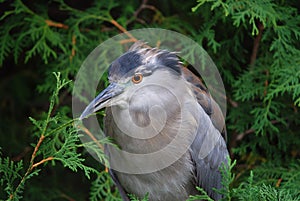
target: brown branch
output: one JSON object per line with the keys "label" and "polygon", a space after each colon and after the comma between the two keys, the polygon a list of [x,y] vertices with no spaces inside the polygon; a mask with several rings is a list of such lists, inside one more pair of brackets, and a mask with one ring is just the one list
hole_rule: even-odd
{"label": "brown branch", "polygon": [[32,170],[36,167],[46,162],[54,159],[54,157],[50,156],[52,157],[49,157],[40,161],[36,163],[31,166],[31,170]]}
{"label": "brown branch", "polygon": [[54,22],[51,20],[46,19],[45,21],[48,26],[60,28],[64,29],[68,29],[69,27],[70,26],[61,23],[55,22]]}
{"label": "brown branch", "polygon": [[264,28],[263,24],[262,24],[259,20],[257,24],[259,32],[258,34],[254,40],[253,48],[250,60],[250,65],[254,65],[255,61],[256,61],[257,55],[258,50],[260,41],[261,41],[262,35]]}
{"label": "brown branch", "polygon": [[[241,133],[236,136],[235,140],[238,141],[242,140],[246,135],[256,132],[255,131],[254,129],[249,129],[247,130],[246,131]],[[275,124],[280,122],[276,120],[272,120],[271,123],[271,124]]]}
{"label": "brown branch", "polygon": [[119,41],[121,45],[122,44],[126,44],[129,43],[136,42],[136,39],[135,39],[129,38],[131,39],[124,39]]}
{"label": "brown branch", "polygon": [[[76,38],[74,34],[72,37],[72,45],[75,46],[76,44]],[[71,53],[72,57],[76,56],[75,55],[75,50],[73,46]]]}
{"label": "brown branch", "polygon": [[[122,32],[124,33],[129,37],[132,42],[134,42],[139,41],[130,33],[121,25],[115,20],[113,19],[112,18],[109,22],[113,24],[116,27]],[[69,29],[69,26],[61,23],[55,22],[51,20],[46,19],[45,22],[48,26],[53,27],[55,27],[65,29]],[[75,51],[74,46],[71,51],[70,60],[75,56]],[[75,45],[76,43],[76,38],[73,34],[72,39],[72,45]],[[143,8],[155,9],[157,8],[152,8],[152,6],[144,5]],[[84,29],[85,31],[89,31],[88,29]],[[144,0],[146,4],[148,2]]]}
{"label": "brown branch", "polygon": [[104,151],[104,147],[100,144],[96,138],[88,129],[84,127],[79,125],[78,128],[84,131],[97,145],[102,151]]}
{"label": "brown branch", "polygon": [[156,43],[156,47],[159,48],[160,48],[161,42],[159,39]]}
{"label": "brown branch", "polygon": [[[45,21],[47,25],[51,27],[55,27],[67,30],[68,28],[69,30],[69,26],[65,24],[57,22],[55,22],[51,20],[46,19]],[[81,28],[78,30],[88,32],[91,30],[87,28],[81,29]]]}
{"label": "brown branch", "polygon": [[15,191],[10,194],[9,199],[12,200],[14,199],[14,196],[15,194],[21,186],[22,183],[25,182],[26,178],[31,172],[33,168],[34,162],[34,160],[38,151],[40,146],[41,146],[42,143],[45,138],[46,137],[42,134],[40,137],[38,142],[33,152],[30,160],[30,164],[25,174],[22,178],[21,180],[15,189]]}
{"label": "brown branch", "polygon": [[231,105],[231,106],[235,108],[239,106],[237,102],[231,99],[230,97],[226,96],[226,97],[228,101]]}
{"label": "brown branch", "polygon": [[158,12],[158,9],[154,6],[146,4],[148,3],[148,0],[143,0],[142,4],[140,6],[133,14],[134,17],[137,18],[141,11],[145,9],[147,9],[151,10],[155,12]]}
{"label": "brown branch", "polygon": [[154,11],[156,13],[160,12],[159,11],[156,7],[152,5],[148,5],[147,2],[148,4],[148,0],[143,0],[141,4],[138,9],[134,12],[133,17],[132,19],[128,20],[126,24],[128,24],[135,20],[136,20],[142,24],[143,24],[147,23],[142,19],[138,18],[138,16],[142,10],[147,9]]}
{"label": "brown branch", "polygon": [[245,131],[246,132],[241,133],[236,136],[236,141],[240,141],[241,140],[247,135],[255,132],[255,130],[253,129],[249,129]]}
{"label": "brown branch", "polygon": [[144,4],[143,9],[148,9],[153,11],[158,12],[158,10],[155,6],[149,5],[145,5]]}
{"label": "brown branch", "polygon": [[46,137],[42,134],[40,137],[38,142],[36,146],[35,147],[33,154],[32,154],[30,162],[31,166],[33,165],[34,161],[35,158],[38,150],[42,143],[45,138]]}
{"label": "brown branch", "polygon": [[137,17],[142,10],[144,9],[147,4],[148,0],[143,0],[142,3],[138,9],[134,12],[133,16],[136,18],[137,18]]}
{"label": "brown branch", "polygon": [[134,19],[138,22],[142,24],[146,24],[146,21],[140,18],[138,18]]}
{"label": "brown branch", "polygon": [[74,35],[72,35],[72,41],[71,42],[72,46],[70,58],[70,60],[71,62],[76,53],[75,49],[76,43],[76,36]]}
{"label": "brown branch", "polygon": [[137,41],[137,39],[131,34],[121,25],[115,20],[113,19],[111,19],[110,22],[111,23],[121,31],[124,33],[130,38],[135,41]]}
{"label": "brown branch", "polygon": [[282,177],[281,179],[280,177],[276,183],[276,184],[277,189],[280,185],[282,181]]}
{"label": "brown branch", "polygon": [[128,20],[127,20],[126,24],[128,24],[134,21],[135,20],[136,20],[142,24],[143,24],[147,23],[142,19],[138,18],[139,13],[144,9],[145,9],[146,3],[147,5],[148,0],[143,0],[142,3],[136,11],[134,12],[133,17],[134,18],[132,18]]}

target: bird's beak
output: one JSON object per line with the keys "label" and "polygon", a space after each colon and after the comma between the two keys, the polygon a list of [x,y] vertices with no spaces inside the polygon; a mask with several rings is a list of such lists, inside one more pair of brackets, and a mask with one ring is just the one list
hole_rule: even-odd
{"label": "bird's beak", "polygon": [[113,97],[115,97],[120,94],[124,91],[124,86],[121,85],[116,83],[112,83],[105,89],[92,101],[90,103],[85,109],[82,113],[79,119],[81,120],[91,114],[109,105]]}

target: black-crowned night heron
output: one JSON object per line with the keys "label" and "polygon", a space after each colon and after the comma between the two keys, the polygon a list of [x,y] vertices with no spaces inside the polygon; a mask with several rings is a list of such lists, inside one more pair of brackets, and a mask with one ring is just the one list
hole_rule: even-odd
{"label": "black-crowned night heron", "polygon": [[[206,88],[196,76],[182,65],[175,53],[155,48],[146,47],[140,42],[136,42],[128,51],[113,62],[109,68],[109,79],[110,85],[95,98],[86,108],[80,118],[82,119],[99,110],[106,107],[105,128],[105,133],[114,139],[121,149],[129,153],[140,154],[146,154],[156,152],[161,154],[160,160],[170,161],[163,167],[154,158],[152,163],[154,170],[149,172],[137,171],[137,173],[129,173],[110,169],[111,174],[124,200],[129,200],[127,194],[134,194],[141,198],[148,192],[150,201],[179,201],[186,200],[189,195],[197,194],[196,185],[202,187],[215,201],[223,197],[212,188],[221,189],[221,174],[219,170],[222,163],[227,164],[228,151],[226,145],[226,134],[223,115],[218,105],[212,98]],[[143,170],[144,162],[128,157],[114,160],[127,160],[124,164],[133,164]],[[112,161],[117,156],[107,148],[106,152]],[[155,170],[156,165],[160,166]]]}

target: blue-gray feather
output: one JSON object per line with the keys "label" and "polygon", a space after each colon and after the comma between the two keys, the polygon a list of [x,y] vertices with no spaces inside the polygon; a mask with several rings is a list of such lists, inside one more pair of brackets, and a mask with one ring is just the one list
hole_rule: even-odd
{"label": "blue-gray feather", "polygon": [[127,52],[121,56],[111,64],[108,70],[108,73],[109,77],[115,79],[113,80],[117,80],[123,77],[127,77],[132,75],[127,73],[129,72],[132,72],[134,69],[143,64],[142,61],[142,56],[136,53],[136,51],[132,51],[134,52]]}
{"label": "blue-gray feather", "polygon": [[[218,130],[214,129],[213,133],[207,132],[200,127],[199,126],[196,137],[193,142],[191,146],[191,155],[196,167],[196,177],[197,185],[203,188],[214,200],[218,200],[222,198],[220,194],[212,189],[221,189],[222,187],[221,183],[222,177],[220,172],[220,168],[222,164],[227,165],[227,161],[228,153],[224,139],[221,136]],[[212,149],[207,153],[203,157],[201,153],[203,146],[208,146],[202,144],[206,142],[205,138],[210,136],[206,135],[219,135],[220,137],[212,138],[216,140],[216,141],[212,143]]]}
{"label": "blue-gray feather", "polygon": [[[193,189],[185,191],[195,193],[193,184],[198,185],[206,190],[209,195],[215,200],[219,200],[222,196],[213,190],[213,188],[222,189],[221,180],[221,175],[219,169],[222,163],[227,164],[227,160],[228,152],[226,146],[226,131],[224,123],[224,118],[220,109],[216,102],[212,98],[205,87],[199,79],[195,79],[195,75],[182,66],[176,54],[165,50],[143,47],[143,44],[135,44],[128,52],[124,54],[112,63],[109,69],[109,79],[116,81],[124,77],[132,76],[134,70],[142,65],[150,71],[154,71],[160,68],[165,68],[182,77],[190,86],[199,105],[204,112],[198,115],[199,123],[195,138],[188,152],[182,161],[190,161],[189,164],[194,164],[194,168],[184,168],[191,170],[192,177],[195,181],[189,181],[188,186]],[[121,176],[124,184],[124,178],[141,179],[144,177],[142,176],[126,175],[110,170],[112,177],[120,191],[121,195],[124,200],[128,200],[126,193],[132,193],[130,192],[126,192],[122,186],[117,175]],[[108,114],[111,112],[108,108],[105,122],[108,124],[113,124],[112,115]],[[115,131],[113,125],[106,126],[106,133],[112,136]],[[162,170],[157,173],[155,177],[158,175],[168,174],[167,170]],[[171,168],[176,168],[176,164],[173,164]],[[159,185],[153,181],[153,184],[148,185]],[[167,176],[172,177],[171,172],[170,175],[164,175]]]}
{"label": "blue-gray feather", "polygon": [[180,62],[176,54],[172,52],[167,51],[154,48],[143,48],[139,50],[137,46],[136,49],[131,48],[129,52],[127,52],[122,55],[111,64],[108,70],[108,73],[110,80],[117,80],[123,77],[128,77],[133,75],[135,69],[143,64],[145,67],[149,67],[149,70],[153,71],[159,68],[169,68],[179,75],[181,74],[181,69]]}

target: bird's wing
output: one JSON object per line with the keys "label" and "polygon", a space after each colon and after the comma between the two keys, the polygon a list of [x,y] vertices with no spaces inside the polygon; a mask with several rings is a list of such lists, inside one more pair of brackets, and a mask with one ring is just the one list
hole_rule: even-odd
{"label": "bird's wing", "polygon": [[223,114],[219,106],[213,99],[204,85],[199,78],[186,68],[183,67],[182,70],[184,78],[191,84],[191,87],[200,106],[203,108],[204,112],[201,113],[199,119],[199,123],[196,135],[191,147],[190,151],[192,159],[195,164],[195,173],[197,184],[201,187],[206,190],[209,195],[216,200],[222,199],[222,196],[213,190],[213,188],[220,189],[222,188],[221,182],[222,178],[221,174],[219,170],[222,164],[227,165],[227,161],[228,153],[226,145],[226,141],[227,137]]}
{"label": "bird's wing", "polygon": [[187,68],[186,67],[182,67],[182,71],[184,79],[187,81],[191,84],[191,87],[196,97],[198,102],[204,110],[210,117],[213,124],[220,132],[226,142],[227,140],[227,134],[225,124],[225,120],[222,112],[219,106],[211,96],[207,89],[200,79],[195,75]]}
{"label": "bird's wing", "polygon": [[195,173],[196,181],[197,185],[203,188],[214,200],[218,200],[222,198],[222,196],[213,190],[213,188],[220,189],[223,187],[221,183],[222,177],[220,170],[222,164],[227,165],[228,163],[228,153],[225,141],[221,136],[218,130],[213,126],[208,117],[207,117],[205,121],[201,118],[202,123],[198,128],[196,136],[191,146],[190,153],[193,161],[195,165]]}
{"label": "bird's wing", "polygon": [[114,182],[116,186],[119,191],[121,197],[123,201],[130,201],[129,196],[128,198],[127,194],[119,182],[119,181],[116,175],[112,169],[109,169],[109,173]]}

